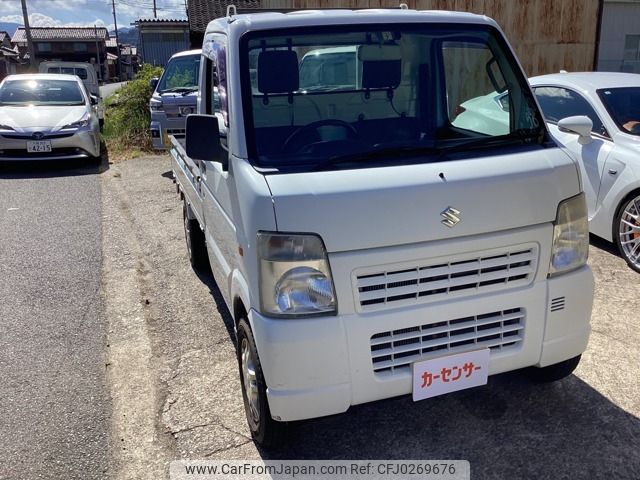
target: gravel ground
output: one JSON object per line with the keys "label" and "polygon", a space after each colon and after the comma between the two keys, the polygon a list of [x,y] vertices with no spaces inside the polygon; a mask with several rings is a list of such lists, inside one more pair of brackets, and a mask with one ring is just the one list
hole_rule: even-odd
{"label": "gravel ground", "polygon": [[[473,478],[616,478],[637,479],[640,471],[640,389],[637,379],[640,368],[640,276],[628,269],[607,243],[593,238],[590,261],[597,281],[591,342],[575,375],[553,385],[533,385],[516,372],[491,377],[488,386],[416,403],[405,397],[352,408],[347,414],[296,424],[288,447],[276,454],[258,450],[250,438],[245,421],[235,358],[232,320],[211,277],[192,272],[187,259],[182,230],[181,205],[170,177],[168,156],[141,158],[116,165],[103,174],[104,217],[118,228],[105,228],[103,245],[113,258],[105,262],[103,283],[106,297],[114,299],[110,317],[110,339],[119,347],[111,353],[110,380],[118,387],[114,392],[114,439],[118,478],[157,478],[157,472],[167,471],[169,461],[181,458],[396,459],[469,459]],[[128,346],[143,345],[133,363],[122,357]],[[144,433],[145,442],[136,441],[136,430],[127,419],[133,417]],[[148,379],[139,391],[131,378]],[[127,288],[119,279],[133,279]]]}

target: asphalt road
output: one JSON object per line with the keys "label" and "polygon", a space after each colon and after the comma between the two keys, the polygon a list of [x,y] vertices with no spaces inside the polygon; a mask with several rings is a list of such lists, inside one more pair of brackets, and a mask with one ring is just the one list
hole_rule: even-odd
{"label": "asphalt road", "polygon": [[[473,479],[558,479],[609,478],[638,480],[640,469],[640,385],[637,378],[640,370],[640,275],[630,270],[608,243],[593,238],[589,260],[596,279],[591,341],[575,373],[557,384],[535,385],[517,372],[490,377],[489,385],[414,403],[409,396],[353,407],[346,414],[295,424],[289,445],[277,453],[258,449],[249,436],[242,404],[231,317],[211,276],[194,273],[189,265],[184,244],[181,204],[169,175],[170,164],[167,155],[138,159],[115,165],[103,175],[104,246],[109,266],[105,271],[106,297],[116,315],[109,315],[110,357],[110,377],[120,399],[114,411],[114,419],[135,418],[134,426],[116,420],[123,448],[115,453],[123,467],[115,478],[161,479],[170,461],[176,459],[240,459],[263,458],[302,459],[469,459]],[[143,389],[129,379],[144,379]],[[134,350],[136,362],[127,360]]]}
{"label": "asphalt road", "polygon": [[79,168],[73,165],[42,167],[31,165],[20,167],[0,165],[0,479],[104,479],[107,473],[110,403],[105,381],[104,351],[106,334],[101,296],[101,190],[96,168]]}
{"label": "asphalt road", "polygon": [[117,83],[111,83],[105,84],[99,87],[101,96],[103,99],[106,98],[116,92],[118,89],[127,84],[127,82],[119,82]]}

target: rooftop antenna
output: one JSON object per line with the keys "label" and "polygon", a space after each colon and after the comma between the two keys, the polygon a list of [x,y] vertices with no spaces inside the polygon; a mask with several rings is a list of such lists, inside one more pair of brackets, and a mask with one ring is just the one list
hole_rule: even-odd
{"label": "rooftop antenna", "polygon": [[234,16],[237,15],[237,10],[235,5],[231,4],[227,6],[226,14],[228,18],[228,23],[232,23],[235,19]]}

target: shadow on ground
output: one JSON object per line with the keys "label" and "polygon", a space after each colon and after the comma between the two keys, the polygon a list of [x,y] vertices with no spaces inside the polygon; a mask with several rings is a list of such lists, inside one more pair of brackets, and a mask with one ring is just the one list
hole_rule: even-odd
{"label": "shadow on ground", "polygon": [[0,161],[0,178],[4,179],[19,178],[47,178],[99,174],[104,172],[109,169],[109,154],[106,146],[103,142],[102,149],[102,154],[99,162],[93,158],[81,159],[57,160],[32,160],[5,162]]}

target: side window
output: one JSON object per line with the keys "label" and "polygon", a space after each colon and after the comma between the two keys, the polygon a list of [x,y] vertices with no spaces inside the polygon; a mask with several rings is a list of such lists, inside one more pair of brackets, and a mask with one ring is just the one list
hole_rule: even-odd
{"label": "side window", "polygon": [[228,105],[227,98],[226,53],[226,46],[223,42],[215,40],[213,44],[212,74],[213,84],[213,91],[211,95],[214,111],[221,113],[226,127],[229,127]]}
{"label": "side window", "polygon": [[486,43],[462,42],[443,42],[442,47],[442,56],[443,60],[449,122],[455,127],[489,135],[504,135],[510,132],[510,97],[506,89],[506,82],[490,48]]}
{"label": "side window", "polygon": [[593,123],[593,127],[592,132],[605,136],[609,136],[607,131],[599,117],[588,101],[578,93],[567,88],[546,86],[544,87],[534,87],[534,92],[539,102],[543,113],[548,122],[556,123],[563,118],[582,115],[589,117]]}

